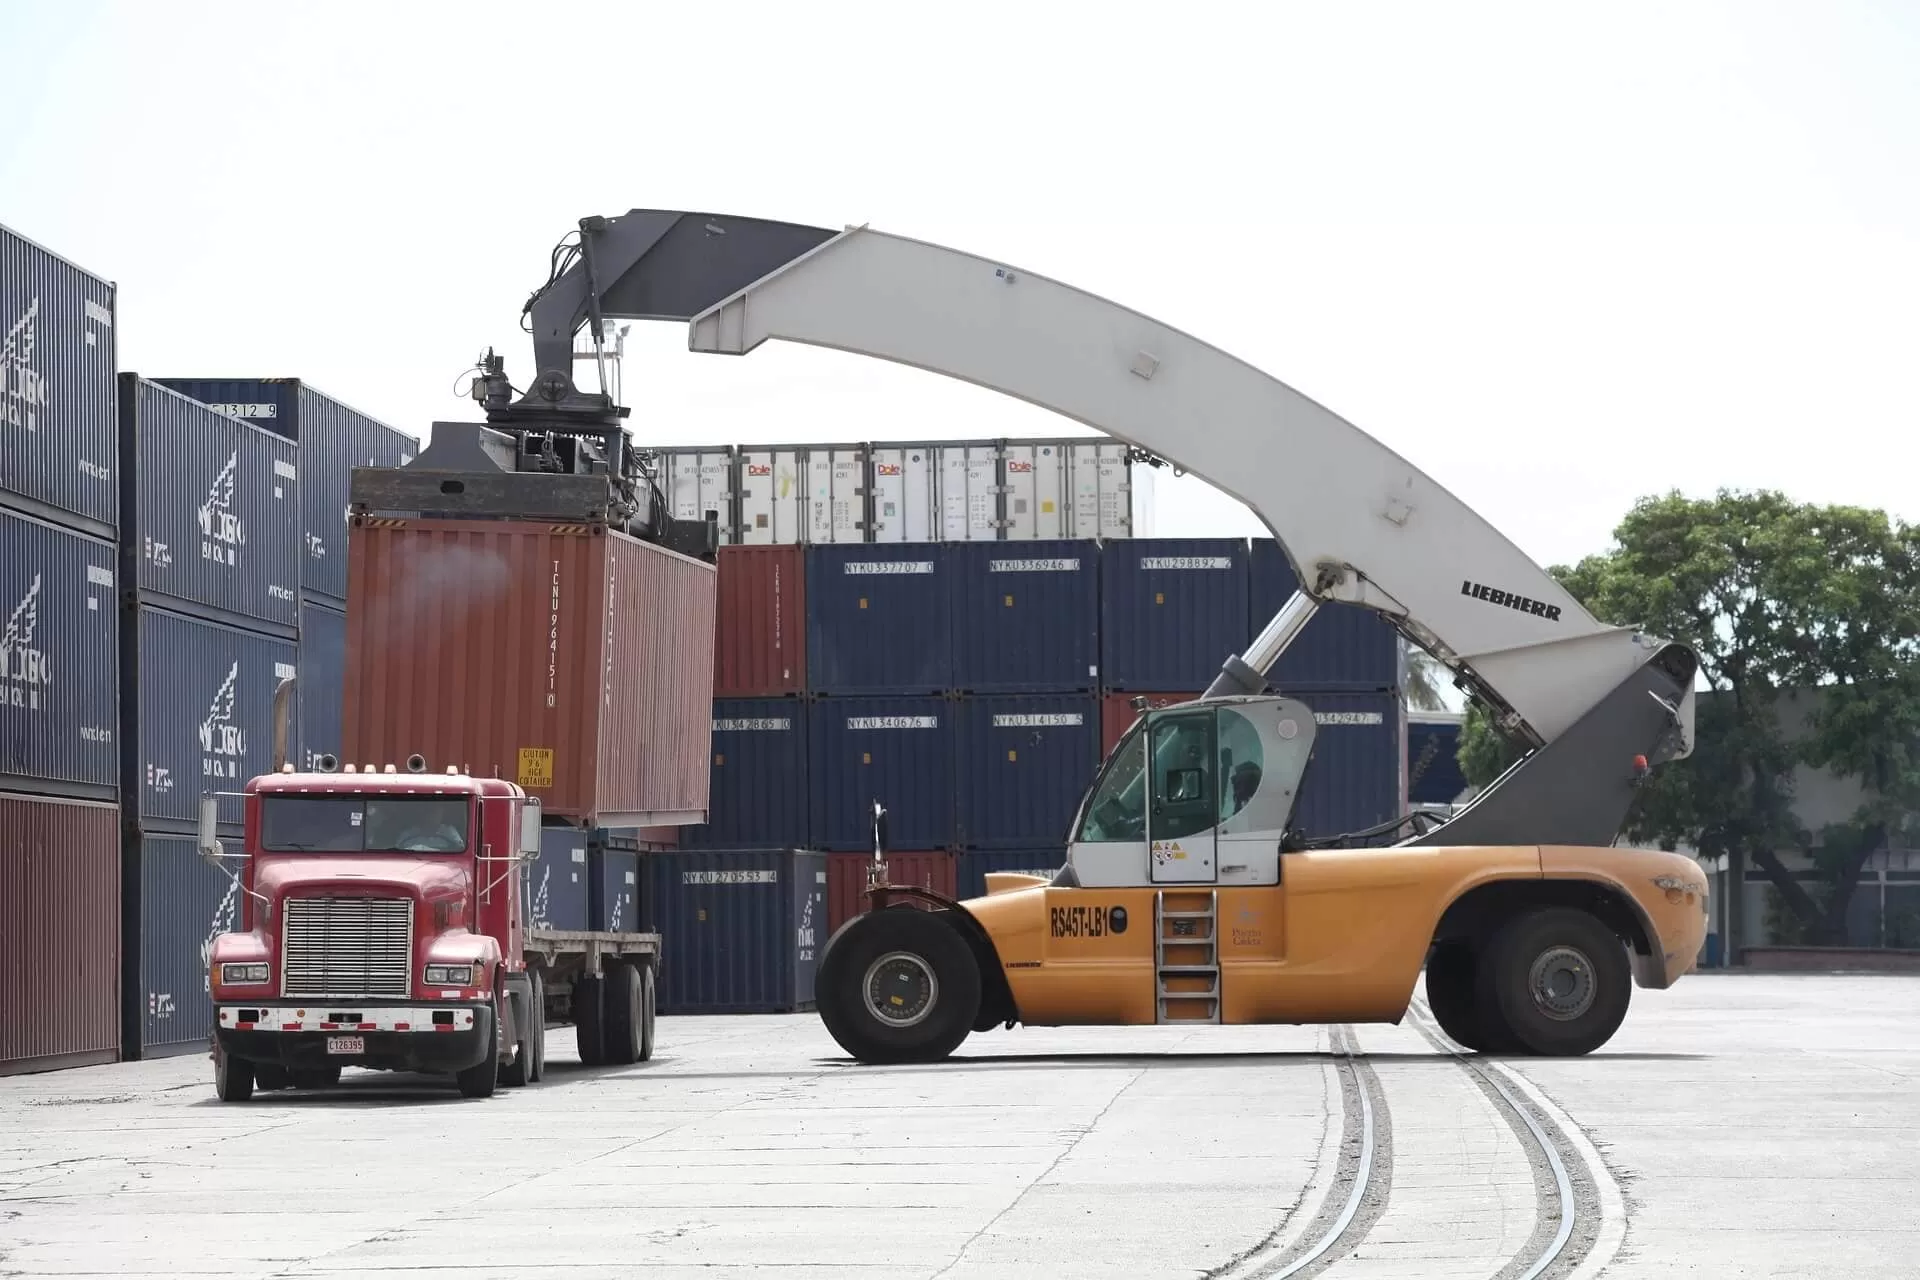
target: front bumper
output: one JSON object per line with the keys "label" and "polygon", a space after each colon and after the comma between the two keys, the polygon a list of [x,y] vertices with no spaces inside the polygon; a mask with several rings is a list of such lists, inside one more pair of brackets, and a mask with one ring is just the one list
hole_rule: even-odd
{"label": "front bumper", "polygon": [[[338,1001],[329,1006],[222,1003],[215,1008],[215,1037],[220,1047],[229,1057],[299,1069],[350,1066],[413,1072],[454,1072],[478,1065],[497,1050],[492,1006],[485,1004],[421,1004],[361,1001],[344,1008]],[[352,1045],[353,1052],[334,1051]]]}

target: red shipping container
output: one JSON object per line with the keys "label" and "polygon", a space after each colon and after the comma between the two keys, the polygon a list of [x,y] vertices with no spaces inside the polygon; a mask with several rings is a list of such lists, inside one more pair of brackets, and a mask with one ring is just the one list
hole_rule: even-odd
{"label": "red shipping container", "polygon": [[797,545],[731,546],[721,548],[718,555],[718,597],[715,639],[715,698],[776,697],[803,693],[806,683],[804,546]]}
{"label": "red shipping container", "polygon": [[[871,904],[865,895],[872,852],[831,852],[827,858],[828,890],[828,929],[829,935],[849,919],[868,910]],[[950,852],[889,852],[886,857],[890,883],[919,885],[950,896],[956,896],[958,856]]]}
{"label": "red shipping container", "polygon": [[1199,698],[1202,690],[1185,693],[1155,693],[1151,694],[1117,693],[1107,695],[1102,699],[1101,726],[1102,742],[1100,755],[1103,762],[1121,738],[1142,713],[1133,710],[1132,701],[1135,697],[1146,697],[1149,710]]}
{"label": "red shipping container", "polygon": [[640,827],[705,822],[708,799],[716,572],[713,566],[594,524],[355,517],[350,539],[346,655],[342,725],[343,762],[399,765],[416,752],[437,772],[451,765],[516,781],[541,800],[545,813],[588,825]]}
{"label": "red shipping container", "polygon": [[118,807],[112,804],[10,795],[0,795],[0,1075],[112,1062],[119,1058],[121,954],[121,851]]}

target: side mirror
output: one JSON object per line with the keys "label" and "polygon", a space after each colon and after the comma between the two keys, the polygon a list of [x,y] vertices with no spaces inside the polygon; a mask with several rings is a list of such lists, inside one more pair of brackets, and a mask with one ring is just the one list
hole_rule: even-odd
{"label": "side mirror", "polygon": [[209,863],[218,866],[225,850],[218,837],[219,811],[218,797],[208,794],[200,798],[198,816],[198,846],[200,854]]}
{"label": "side mirror", "polygon": [[528,797],[522,810],[519,844],[519,853],[525,858],[537,858],[541,852],[543,808],[538,798]]}

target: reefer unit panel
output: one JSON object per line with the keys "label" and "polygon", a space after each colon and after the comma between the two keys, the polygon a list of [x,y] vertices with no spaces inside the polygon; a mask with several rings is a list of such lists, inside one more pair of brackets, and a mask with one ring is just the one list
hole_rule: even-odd
{"label": "reefer unit panel", "polygon": [[139,973],[138,1007],[131,1011],[138,1031],[138,1054],[145,1058],[207,1048],[211,1025],[208,962],[214,937],[239,928],[243,915],[240,892],[232,879],[200,859],[195,836],[148,833],[140,834]]}
{"label": "reefer unit panel", "polygon": [[1408,799],[1410,804],[1452,804],[1468,785],[1458,760],[1458,753],[1463,717],[1434,718],[1429,714],[1410,713],[1407,728]]}
{"label": "reefer unit panel", "polygon": [[121,453],[133,470],[122,486],[122,525],[126,531],[124,575],[146,596],[169,598],[230,623],[277,626],[290,635],[298,624],[301,547],[299,474],[296,446],[283,437],[239,421],[155,383],[127,374],[120,379]]}
{"label": "reefer unit panel", "polygon": [[872,849],[872,805],[877,799],[889,812],[889,840],[903,847],[923,849],[949,848],[954,838],[954,763],[951,718],[955,704],[944,698],[863,698],[821,698],[809,711],[812,845],[830,850]]}
{"label": "reefer unit panel", "polygon": [[1014,873],[1036,875],[1050,878],[1065,864],[1065,846],[1052,846],[1035,849],[970,849],[961,851],[957,857],[956,896],[963,900],[986,896],[985,876],[989,873]]}
{"label": "reefer unit panel", "polygon": [[939,541],[945,536],[940,499],[941,482],[939,448],[933,444],[879,444],[872,449],[869,460],[872,496],[872,542],[890,543]]}
{"label": "reefer unit panel", "polygon": [[0,1012],[0,1075],[113,1061],[120,1046],[121,916],[121,842],[118,807],[110,804],[0,794]]}
{"label": "reefer unit panel", "polygon": [[524,866],[523,893],[529,927],[557,931],[580,931],[589,929],[590,902],[588,833],[572,827],[549,826],[543,830],[539,857]]}
{"label": "reefer unit panel", "polygon": [[[140,816],[193,823],[202,792],[238,792],[249,778],[271,771],[273,763],[272,706],[278,682],[296,674],[297,650],[293,642],[143,605],[130,635],[138,650],[121,668],[134,676],[122,713],[133,712],[123,737],[136,754],[122,776],[128,802],[137,789]],[[239,796],[219,797],[221,822],[238,825],[244,817]]]}
{"label": "reefer unit panel", "polygon": [[1210,683],[1228,657],[1241,653],[1248,641],[1248,548],[1245,539],[1161,539],[1118,541],[1105,544],[1102,555],[1102,683],[1112,690],[1137,690],[1202,687]]}
{"label": "reefer unit panel", "polygon": [[[1290,694],[1320,689],[1356,691],[1404,688],[1404,658],[1399,632],[1378,613],[1352,604],[1323,603],[1268,673],[1268,688]],[[1246,638],[1241,650],[1272,620],[1300,584],[1278,543],[1269,537],[1252,541],[1250,566],[1251,598]]]}
{"label": "reefer unit panel", "polygon": [[588,845],[588,929],[602,932],[635,932],[642,929],[644,916],[639,877],[641,855],[631,849],[610,847],[596,841]]}
{"label": "reefer unit panel", "polygon": [[1027,541],[1011,548],[1003,543],[958,543],[947,550],[953,597],[953,687],[970,692],[1053,692],[1097,689],[1099,682],[1099,546],[1091,541]]}
{"label": "reefer unit panel", "polygon": [[117,551],[111,544],[15,513],[0,510],[0,786],[108,799],[117,795],[119,760],[118,652],[119,604],[115,587]]}
{"label": "reefer unit panel", "polygon": [[804,693],[807,677],[805,651],[806,617],[803,549],[799,546],[726,547],[717,556],[718,590],[714,696],[730,698],[770,697]]}
{"label": "reefer unit panel", "polygon": [[[827,855],[828,913],[827,928],[829,937],[848,920],[869,910],[871,905],[865,893],[872,853],[870,849],[863,853],[837,852]],[[895,885],[917,885],[954,897],[957,869],[957,855],[948,851],[922,852],[897,852],[887,852],[888,882]],[[916,899],[899,899],[895,903],[924,910],[927,904]]]}
{"label": "reefer unit panel", "polygon": [[983,695],[957,702],[958,738],[956,843],[963,848],[1023,848],[1065,841],[1076,807],[1099,766],[1099,704],[1092,695]]}
{"label": "reefer unit panel", "polygon": [[660,1014],[780,1013],[813,1008],[816,958],[828,935],[826,854],[810,850],[763,850],[677,852],[648,855],[644,862],[650,925],[661,933],[663,950],[656,999]]}
{"label": "reefer unit panel", "polygon": [[297,652],[297,756],[303,768],[313,769],[320,755],[327,753],[343,764],[342,754],[341,715],[345,662],[346,620],[344,612],[319,603],[303,602]]}
{"label": "reefer unit panel", "polygon": [[118,521],[117,349],[115,285],[0,226],[0,439],[0,502],[111,539]]}
{"label": "reefer unit panel", "polygon": [[198,401],[298,443],[301,478],[300,516],[302,533],[300,580],[303,592],[338,602],[347,592],[348,511],[352,468],[359,466],[396,467],[406,465],[420,451],[419,441],[294,378],[211,379],[197,378],[163,378],[156,381]]}
{"label": "reefer unit panel", "polygon": [[1313,693],[1297,695],[1313,710],[1316,722],[1315,746],[1294,812],[1293,824],[1310,838],[1348,833],[1402,818],[1406,813],[1406,706],[1400,693]]}
{"label": "reefer unit panel", "polygon": [[682,828],[680,844],[689,848],[763,848],[803,845],[808,837],[808,703],[800,698],[749,700],[716,700],[713,705],[712,756],[708,823]]}
{"label": "reefer unit panel", "polygon": [[656,482],[661,489],[669,511],[677,520],[704,521],[708,512],[716,513],[719,538],[724,545],[738,542],[738,524],[734,490],[737,460],[731,447],[714,448],[654,449]]}
{"label": "reefer unit panel", "polygon": [[920,543],[885,546],[813,546],[807,551],[807,655],[810,692],[823,695],[884,694],[929,694],[947,691],[952,685],[952,613],[948,543]]}
{"label": "reefer unit panel", "polygon": [[1062,537],[1116,539],[1147,535],[1148,531],[1137,527],[1134,517],[1137,489],[1152,475],[1150,468],[1134,468],[1128,459],[1128,446],[1115,442],[1066,442],[1069,456],[1069,479],[1070,525],[1062,530]]}
{"label": "reefer unit panel", "polygon": [[738,449],[738,482],[741,542],[749,544],[866,542],[869,536],[868,463],[865,449],[857,445],[745,445]]}
{"label": "reefer unit panel", "polygon": [[937,453],[938,538],[947,542],[990,541],[1007,536],[1004,530],[1000,449],[996,443],[989,441],[938,446]]}
{"label": "reefer unit panel", "polygon": [[432,520],[368,521],[353,528],[342,727],[346,759],[384,763],[420,753],[436,771],[452,764],[512,779],[540,798],[547,817],[609,827],[677,825],[706,819],[716,577],[712,566],[606,529],[529,522]]}

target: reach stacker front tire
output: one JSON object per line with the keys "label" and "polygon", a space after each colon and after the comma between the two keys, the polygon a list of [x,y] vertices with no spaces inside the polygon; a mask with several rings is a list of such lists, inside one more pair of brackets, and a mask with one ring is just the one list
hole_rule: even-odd
{"label": "reach stacker front tire", "polygon": [[1632,975],[1624,944],[1601,920],[1582,910],[1554,907],[1532,909],[1512,918],[1493,935],[1480,958],[1475,986],[1483,1020],[1500,1023],[1496,1042],[1510,1038],[1517,1050],[1541,1056],[1582,1056],[1604,1045],[1621,1025],[1630,1001]]}
{"label": "reach stacker front tire", "polygon": [[971,948],[939,912],[906,909],[876,911],[857,917],[830,939],[820,960],[816,985],[816,1007],[830,1034],[854,1059],[870,1063],[934,1062],[949,1056],[970,1033],[981,1000],[981,976]]}
{"label": "reach stacker front tire", "polygon": [[1429,1006],[1442,1031],[1457,1043],[1475,1053],[1489,1053],[1491,1041],[1484,1028],[1475,993],[1476,957],[1470,943],[1450,939],[1435,946],[1426,964],[1425,986]]}

